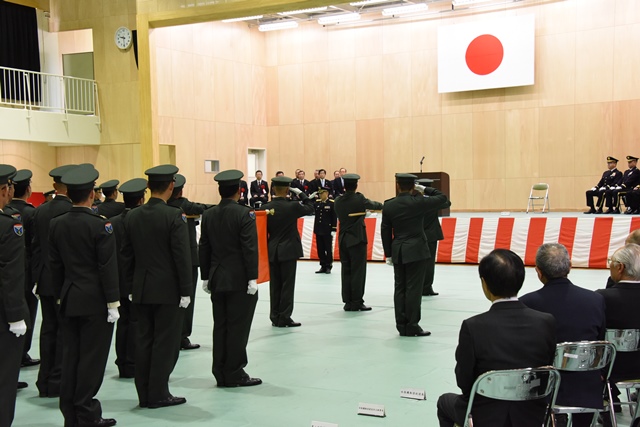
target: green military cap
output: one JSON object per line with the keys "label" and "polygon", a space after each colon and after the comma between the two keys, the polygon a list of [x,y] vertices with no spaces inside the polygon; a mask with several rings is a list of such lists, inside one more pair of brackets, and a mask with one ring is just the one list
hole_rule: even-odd
{"label": "green military cap", "polygon": [[52,190],[45,192],[42,194],[46,197],[52,195],[54,195],[56,191],[57,190]]}
{"label": "green military cap", "polygon": [[344,175],[343,174],[342,179],[346,182],[356,182],[361,178],[360,175],[353,173],[348,173]]}
{"label": "green military cap", "polygon": [[160,165],[146,170],[145,173],[148,177],[149,182],[169,182],[175,180],[175,176],[179,170],[178,166],[167,164],[165,165]]}
{"label": "green military cap", "polygon": [[626,158],[628,162],[633,161],[637,161],[638,159],[638,157],[630,156],[632,155],[627,155]]}
{"label": "green military cap", "polygon": [[54,182],[59,183],[61,182],[61,178],[65,173],[78,166],[79,165],[71,164],[70,165],[66,165],[55,168],[50,171],[49,174],[54,180]]}
{"label": "green military cap", "polygon": [[99,188],[103,190],[104,191],[111,191],[116,190],[119,183],[120,183],[119,180],[115,179],[114,180],[110,180],[105,182],[101,184]]}
{"label": "green military cap", "polygon": [[285,176],[278,176],[280,177],[275,177],[271,178],[272,185],[278,187],[289,187],[293,179]]}
{"label": "green military cap", "polygon": [[608,156],[607,158],[607,162],[613,162],[617,163],[619,160],[611,156]]}
{"label": "green military cap", "polygon": [[25,186],[29,184],[33,174],[30,170],[26,169],[22,169],[17,171],[16,175],[14,176],[12,180],[15,184],[19,185],[23,185]]}
{"label": "green military cap", "polygon": [[401,182],[409,182],[414,183],[418,178],[417,176],[413,174],[403,173],[396,173],[395,175],[396,181]]}
{"label": "green military cap", "polygon": [[4,164],[0,164],[0,185],[9,184],[13,183],[12,179],[16,174],[16,170],[14,166]]}
{"label": "green military cap", "polygon": [[119,187],[119,191],[126,196],[128,196],[140,198],[144,196],[145,191],[147,187],[147,180],[140,178],[134,178],[124,183]]}
{"label": "green military cap", "polygon": [[428,187],[430,187],[435,180],[433,179],[426,178],[422,178],[415,181],[419,184]]}
{"label": "green military cap", "polygon": [[186,183],[186,177],[180,174],[176,174],[175,180],[174,189],[179,189],[183,187]]}
{"label": "green military cap", "polygon": [[231,170],[226,170],[218,173],[214,178],[220,187],[227,186],[238,186],[240,183],[240,181],[244,175],[241,171],[233,169]]}
{"label": "green military cap", "polygon": [[91,165],[82,165],[71,169],[61,177],[61,182],[67,186],[69,190],[80,190],[93,189],[95,185],[95,181],[99,178],[99,172]]}

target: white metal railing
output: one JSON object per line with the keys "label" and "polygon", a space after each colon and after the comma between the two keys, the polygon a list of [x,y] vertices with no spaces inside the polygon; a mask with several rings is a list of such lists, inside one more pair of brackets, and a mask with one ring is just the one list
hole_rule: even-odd
{"label": "white metal railing", "polygon": [[49,111],[67,114],[96,115],[99,124],[98,91],[96,80],[63,76],[4,67],[0,67],[0,106],[11,106],[15,108],[23,108],[29,110],[36,109],[40,111]]}

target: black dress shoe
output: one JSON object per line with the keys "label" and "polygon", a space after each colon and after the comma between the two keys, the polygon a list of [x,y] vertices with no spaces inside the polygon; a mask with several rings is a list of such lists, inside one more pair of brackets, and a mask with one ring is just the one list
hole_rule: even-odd
{"label": "black dress shoe", "polygon": [[430,292],[426,292],[421,295],[425,296],[435,296],[439,295],[439,293],[432,291],[428,291]]}
{"label": "black dress shoe", "polygon": [[326,273],[326,271],[325,267],[320,268],[318,271],[314,272],[317,274],[322,274]]}
{"label": "black dress shoe", "polygon": [[191,343],[189,339],[187,338],[186,338],[181,341],[181,350],[191,350],[200,348],[200,345]]}
{"label": "black dress shoe", "polygon": [[593,209],[588,210],[590,211],[584,212],[584,214],[595,214],[596,212],[596,210],[592,208]]}
{"label": "black dress shoe", "polygon": [[21,367],[26,367],[35,366],[40,364],[40,360],[39,359],[35,359],[31,358],[28,354],[23,357],[23,358],[21,362]]}
{"label": "black dress shoe", "polygon": [[404,335],[401,331],[400,336],[414,337],[429,336],[431,335],[431,332],[424,330],[420,330],[420,331],[409,333],[404,333]]}
{"label": "black dress shoe", "polygon": [[28,383],[20,381],[18,381],[17,386],[17,388],[18,390],[23,389],[28,387]]}
{"label": "black dress shoe", "polygon": [[331,268],[327,268],[325,272],[325,274],[331,274]]}
{"label": "black dress shoe", "polygon": [[180,405],[186,403],[186,398],[182,397],[169,396],[165,399],[155,402],[148,402],[148,408],[153,409],[164,407]]}
{"label": "black dress shoe", "polygon": [[372,309],[372,307],[362,304],[357,308],[358,309],[353,311],[371,311]]}
{"label": "black dress shoe", "polygon": [[300,327],[301,325],[301,323],[300,322],[296,322],[291,319],[289,319],[289,321],[278,324],[278,327]]}
{"label": "black dress shoe", "polygon": [[[238,382],[236,383],[227,383],[223,386],[221,387],[243,387],[254,386],[262,384],[262,379],[258,378],[245,377]],[[219,388],[222,385],[218,384]]]}
{"label": "black dress shoe", "polygon": [[135,377],[134,373],[129,372],[125,372],[123,371],[119,373],[119,378],[126,379],[130,379],[135,378]]}
{"label": "black dress shoe", "polygon": [[599,210],[596,210],[595,214],[602,214],[604,213],[602,209],[597,209]]}
{"label": "black dress shoe", "polygon": [[610,208],[608,209],[603,213],[606,214],[611,214],[615,213],[613,209]]}
{"label": "black dress shoe", "polygon": [[103,419],[105,418],[99,418],[99,419],[89,423],[82,423],[82,422],[77,424],[78,427],[108,427],[116,425],[116,420],[111,418]]}

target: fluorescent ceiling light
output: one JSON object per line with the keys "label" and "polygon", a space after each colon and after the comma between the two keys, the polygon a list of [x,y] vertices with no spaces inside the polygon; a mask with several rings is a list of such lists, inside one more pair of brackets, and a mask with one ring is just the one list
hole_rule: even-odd
{"label": "fluorescent ceiling light", "polygon": [[262,32],[278,30],[285,29],[298,28],[298,21],[288,20],[288,21],[284,21],[260,25],[258,29]]}
{"label": "fluorescent ceiling light", "polygon": [[387,16],[406,14],[421,12],[428,10],[428,5],[424,3],[418,3],[414,4],[396,7],[388,8],[383,9],[382,15]]}
{"label": "fluorescent ceiling light", "polygon": [[361,16],[359,13],[349,13],[345,14],[339,14],[326,16],[319,18],[317,22],[321,25],[349,22],[360,20]]}
{"label": "fluorescent ceiling light", "polygon": [[278,15],[284,16],[309,13],[316,12],[326,11],[328,7],[324,6],[325,7],[320,7],[304,9],[291,11],[283,12],[278,13]]}
{"label": "fluorescent ceiling light", "polygon": [[391,1],[389,0],[361,0],[363,1],[359,1],[350,3],[351,6],[365,6],[373,4],[386,3]]}
{"label": "fluorescent ceiling light", "polygon": [[239,18],[227,19],[221,21],[227,23],[234,22],[245,21],[250,20],[259,19],[263,18],[263,15],[258,15],[257,16],[241,17]]}
{"label": "fluorescent ceiling light", "polygon": [[478,3],[486,2],[492,0],[453,0],[452,2],[452,6],[461,6],[470,5]]}

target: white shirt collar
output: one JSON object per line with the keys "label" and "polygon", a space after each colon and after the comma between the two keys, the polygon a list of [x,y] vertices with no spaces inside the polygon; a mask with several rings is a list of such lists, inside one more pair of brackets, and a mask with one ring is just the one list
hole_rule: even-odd
{"label": "white shirt collar", "polygon": [[492,305],[498,303],[507,302],[518,301],[518,297],[517,296],[515,297],[501,298],[496,300],[492,302]]}

